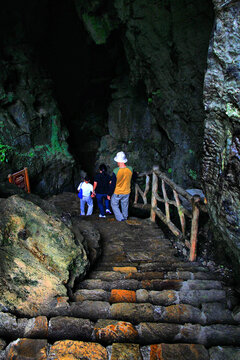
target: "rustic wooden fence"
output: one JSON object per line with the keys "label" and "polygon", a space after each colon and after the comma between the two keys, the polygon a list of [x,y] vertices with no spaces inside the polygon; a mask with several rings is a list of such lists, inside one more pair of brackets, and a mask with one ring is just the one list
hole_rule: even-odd
{"label": "rustic wooden fence", "polygon": [[[197,195],[192,196],[170,179],[155,166],[152,171],[150,171],[138,174],[138,178],[145,177],[145,187],[144,191],[140,188],[139,184],[135,183],[135,194],[134,207],[150,208],[151,213],[150,218],[152,222],[155,222],[157,216],[165,223],[175,236],[185,241],[185,245],[190,249],[189,261],[195,261],[196,259],[197,240],[198,232],[199,217],[200,211],[207,212],[205,204],[202,203],[200,197]],[[179,217],[181,230],[172,222],[170,214],[170,205],[176,207]],[[186,221],[185,216],[191,219],[191,226],[190,239],[187,238],[186,233]],[[182,205],[180,196],[187,200],[192,210],[190,211]],[[147,195],[150,190],[150,182],[152,182],[151,204],[148,204]],[[158,202],[164,203],[165,213],[157,207]],[[139,194],[141,195],[143,203],[141,204],[138,203]],[[159,188],[161,185],[161,190],[162,198],[159,194]],[[166,184],[170,187],[166,191]],[[169,197],[169,189],[170,189],[172,193]]]}

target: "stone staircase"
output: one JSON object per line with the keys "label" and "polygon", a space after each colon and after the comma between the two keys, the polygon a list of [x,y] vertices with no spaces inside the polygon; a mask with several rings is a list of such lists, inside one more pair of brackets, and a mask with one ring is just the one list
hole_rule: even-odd
{"label": "stone staircase", "polygon": [[177,252],[158,227],[145,220],[134,219],[119,223],[112,218],[102,219],[92,217],[88,219],[98,228],[103,240],[103,255],[84,281],[78,284],[70,298],[57,298],[50,311],[32,319],[17,318],[6,313],[0,323],[0,349],[9,343],[5,350],[0,351],[0,359],[14,359],[27,360],[31,359],[52,360],[69,359],[130,360],[227,360],[240,359],[240,320],[232,311],[238,300],[232,294],[232,290],[219,275],[196,263],[191,263],[177,256]]}

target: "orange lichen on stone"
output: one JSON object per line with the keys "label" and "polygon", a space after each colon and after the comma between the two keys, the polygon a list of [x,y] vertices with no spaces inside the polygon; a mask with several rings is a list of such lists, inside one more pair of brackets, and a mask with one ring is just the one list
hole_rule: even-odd
{"label": "orange lichen on stone", "polygon": [[128,343],[124,344],[115,343],[112,345],[112,349],[111,360],[138,360],[142,359],[141,353],[140,350],[140,346],[137,344],[130,344]]}
{"label": "orange lichen on stone", "polygon": [[111,295],[109,301],[111,303],[119,303],[123,302],[130,303],[135,303],[136,301],[136,292],[134,291],[117,289],[113,289],[112,291],[111,289]]}
{"label": "orange lichen on stone", "polygon": [[57,297],[57,303],[62,303],[66,302],[66,297]]}
{"label": "orange lichen on stone", "polygon": [[170,301],[174,301],[176,298],[176,292],[174,291],[170,291],[172,290],[168,291],[167,296]]}
{"label": "orange lichen on stone", "polygon": [[124,273],[137,272],[137,268],[135,267],[113,267],[113,271]]}
{"label": "orange lichen on stone", "polygon": [[156,345],[151,345],[150,348],[150,360],[163,360],[162,353],[162,345],[154,344]]}
{"label": "orange lichen on stone", "polygon": [[189,309],[186,305],[182,304],[179,304],[175,305],[169,306],[165,308],[165,320],[170,321],[181,321],[182,317],[185,315],[189,314]]}
{"label": "orange lichen on stone", "polygon": [[150,289],[152,284],[151,280],[143,280],[141,283],[141,287],[144,289]]}
{"label": "orange lichen on stone", "polygon": [[102,328],[95,329],[96,338],[99,340],[106,342],[104,343],[121,342],[127,341],[130,342],[135,342],[138,337],[138,333],[137,331],[131,323],[127,322],[120,321],[119,323],[113,324],[108,325]]}
{"label": "orange lichen on stone", "polygon": [[47,360],[47,340],[40,340],[28,339],[22,338],[24,339],[19,339],[11,343],[8,347],[6,351],[6,360],[24,359],[35,360]]}
{"label": "orange lichen on stone", "polygon": [[[32,335],[34,335],[34,337],[37,337],[37,334],[39,338],[47,338],[48,334],[48,322],[47,317],[43,316],[39,316],[35,318],[35,321],[32,329],[31,330]],[[27,336],[29,336],[28,334]]]}
{"label": "orange lichen on stone", "polygon": [[79,341],[65,340],[63,341],[59,341],[53,344],[51,348],[49,353],[48,358],[52,360],[78,360],[82,359],[87,360],[107,360],[108,356],[107,355],[107,351],[102,345],[95,343],[91,343]]}

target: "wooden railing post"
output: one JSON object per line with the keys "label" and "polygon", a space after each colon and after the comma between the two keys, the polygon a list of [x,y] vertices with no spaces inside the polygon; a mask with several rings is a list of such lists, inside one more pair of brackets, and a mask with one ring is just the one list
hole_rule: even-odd
{"label": "wooden railing post", "polygon": [[166,189],[165,187],[165,183],[163,179],[162,182],[162,191],[164,199],[165,205],[165,210],[166,220],[168,224],[170,221],[170,214],[169,201],[167,195]]}
{"label": "wooden railing post", "polygon": [[157,200],[155,194],[157,193],[158,189],[158,177],[155,172],[157,170],[159,170],[159,168],[158,166],[154,166],[153,168],[152,181],[152,190],[151,207],[151,211],[150,220],[153,222],[155,222],[156,218],[156,212],[152,209],[157,207]]}
{"label": "wooden railing post", "polygon": [[134,204],[137,204],[138,200],[138,187],[136,183],[135,186],[135,195]]}
{"label": "wooden railing post", "polygon": [[197,242],[198,224],[199,222],[199,209],[198,204],[200,201],[200,197],[195,195],[193,198],[192,203],[192,217],[191,230],[190,249],[190,254],[189,259],[190,261],[194,261],[196,260]]}
{"label": "wooden railing post", "polygon": [[173,189],[173,192],[176,203],[179,216],[181,225],[181,229],[182,229],[183,236],[185,236],[185,226],[186,226],[184,213],[183,212],[183,208],[179,199],[178,193]]}

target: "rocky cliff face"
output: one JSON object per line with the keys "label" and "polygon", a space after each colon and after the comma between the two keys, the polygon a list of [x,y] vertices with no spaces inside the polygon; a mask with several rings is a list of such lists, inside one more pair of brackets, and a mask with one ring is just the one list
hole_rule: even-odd
{"label": "rocky cliff face", "polygon": [[62,128],[61,121],[61,115],[57,104],[52,95],[52,86],[51,79],[45,74],[34,60],[34,54],[31,48],[27,45],[17,44],[19,45],[5,47],[3,55],[0,61],[0,69],[1,73],[0,86],[0,157],[2,170],[0,176],[2,181],[6,179],[8,174],[18,171],[25,167],[28,167],[31,184],[33,190],[42,194],[54,193],[62,190],[69,185],[73,176],[73,169],[74,161],[68,150],[66,139],[68,135],[66,129]]}
{"label": "rocky cliff face", "polygon": [[202,102],[202,88],[204,73],[206,66],[208,43],[212,27],[213,16],[212,5],[211,1],[160,1],[146,2],[141,0],[129,1],[122,1],[116,0],[110,3],[103,1],[91,1],[87,3],[81,0],[75,0],[77,11],[87,30],[96,44],[106,44],[112,32],[119,31],[129,68],[128,83],[115,78],[112,85],[114,91],[112,102],[109,107],[109,114],[108,123],[109,135],[102,140],[99,150],[99,159],[109,162],[106,152],[113,153],[122,149],[128,152],[129,159],[138,170],[148,169],[155,163],[159,164],[164,171],[169,171],[177,182],[185,186],[200,184],[199,169],[203,135],[204,113]]}
{"label": "rocky cliff face", "polygon": [[205,140],[203,164],[203,179],[208,202],[209,213],[215,226],[216,240],[223,254],[227,253],[229,258],[236,263],[235,269],[239,274],[240,256],[240,99],[239,95],[240,81],[240,35],[239,31],[240,21],[240,1],[227,1],[215,0],[216,21],[209,51],[208,64],[208,69],[205,77],[204,98],[204,103],[206,112],[205,133],[204,142]]}

